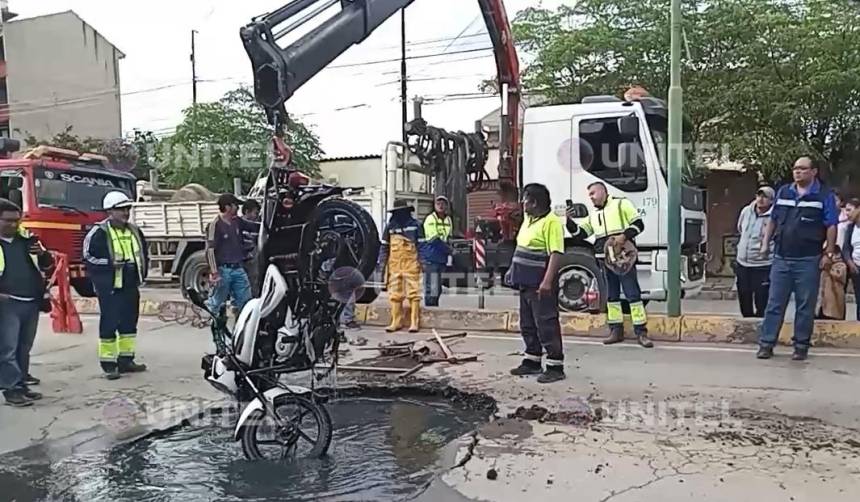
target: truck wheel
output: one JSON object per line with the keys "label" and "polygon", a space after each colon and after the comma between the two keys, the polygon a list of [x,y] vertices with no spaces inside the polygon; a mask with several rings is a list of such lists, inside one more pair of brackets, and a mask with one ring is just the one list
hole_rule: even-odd
{"label": "truck wheel", "polygon": [[584,312],[599,313],[605,309],[606,301],[606,288],[605,281],[594,256],[585,250],[577,249],[569,249],[562,257],[558,276],[559,298],[559,305],[561,310],[569,312]]}
{"label": "truck wheel", "polygon": [[70,280],[70,284],[77,294],[82,297],[87,298],[92,298],[97,296],[94,286],[92,282],[89,278],[85,277],[75,278]]}
{"label": "truck wheel", "polygon": [[180,287],[183,298],[188,299],[187,289],[195,289],[204,298],[208,298],[211,287],[209,280],[209,265],[207,261],[205,251],[201,250],[190,255],[186,260],[182,267],[180,275]]}

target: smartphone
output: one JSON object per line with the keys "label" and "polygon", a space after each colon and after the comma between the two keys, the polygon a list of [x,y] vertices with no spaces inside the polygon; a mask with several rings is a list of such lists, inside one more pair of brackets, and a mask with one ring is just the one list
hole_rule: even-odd
{"label": "smartphone", "polygon": [[567,199],[565,202],[566,206],[567,207],[569,208],[573,206],[573,203],[571,199]]}

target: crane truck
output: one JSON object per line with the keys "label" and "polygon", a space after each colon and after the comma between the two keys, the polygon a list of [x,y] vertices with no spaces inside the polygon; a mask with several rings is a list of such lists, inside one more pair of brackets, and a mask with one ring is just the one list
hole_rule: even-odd
{"label": "crane truck", "polygon": [[[503,0],[477,0],[494,50],[501,104],[498,177],[490,181],[486,175],[487,147],[482,131],[466,134],[430,127],[420,117],[406,125],[410,141],[405,144],[389,143],[385,157],[388,172],[414,164],[435,177],[434,194],[447,196],[453,203],[455,230],[453,270],[465,275],[495,277],[509,266],[521,217],[518,189],[526,183],[539,182],[549,186],[556,214],[564,218],[566,200],[575,201],[581,213],[587,185],[595,181],[605,182],[611,195],[627,197],[638,207],[645,221],[645,232],[636,240],[640,250],[637,266],[644,298],[659,300],[666,298],[668,254],[667,195],[667,108],[661,100],[643,96],[629,101],[610,96],[590,96],[578,103],[529,108],[521,118],[522,91],[518,58]],[[300,87],[350,47],[363,41],[389,17],[412,4],[413,0],[294,0],[277,10],[258,18],[241,30],[241,38],[253,67],[255,96],[276,128],[286,120],[285,103]],[[605,300],[605,285],[590,244],[569,237],[558,280],[560,306],[566,310],[601,310]],[[704,286],[704,255],[707,236],[703,194],[692,187],[684,187],[682,199],[682,292],[687,296]],[[283,48],[278,42],[338,5],[341,9]],[[469,200],[489,187],[494,191],[492,209],[470,212]],[[474,244],[476,235],[485,245],[486,259],[480,271],[475,269]],[[389,182],[388,199],[398,196]]]}

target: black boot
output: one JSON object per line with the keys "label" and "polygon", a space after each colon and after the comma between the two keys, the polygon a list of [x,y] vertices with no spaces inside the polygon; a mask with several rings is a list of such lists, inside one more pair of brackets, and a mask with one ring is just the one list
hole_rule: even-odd
{"label": "black boot", "polygon": [[147,366],[144,364],[139,364],[132,361],[120,361],[118,365],[120,373],[138,373],[147,371]]}
{"label": "black boot", "polygon": [[33,391],[28,388],[24,388],[23,390],[23,394],[26,399],[33,401],[40,400],[44,397],[41,393]]}
{"label": "black boot", "polygon": [[807,359],[808,357],[808,349],[804,348],[795,348],[792,358],[793,361],[803,361]]}
{"label": "black boot", "polygon": [[610,325],[610,334],[608,338],[604,339],[603,344],[608,345],[619,343],[623,341],[624,339],[623,325]]}
{"label": "black boot", "polygon": [[511,370],[510,369],[510,374],[516,376],[524,376],[542,374],[542,367],[540,362],[527,359],[524,359],[519,366]]}
{"label": "black boot", "polygon": [[8,390],[3,392],[5,400],[5,404],[15,407],[25,407],[30,406],[33,404],[31,400],[27,399],[22,389],[14,389],[12,390]]}
{"label": "black boot", "polygon": [[108,369],[104,369],[104,377],[108,380],[116,380],[120,378],[121,376],[119,369],[116,367]]}
{"label": "black boot", "polygon": [[756,357],[763,360],[769,359],[773,357],[773,347],[761,346],[757,352]]}
{"label": "black boot", "polygon": [[28,373],[24,379],[24,384],[28,386],[32,386],[39,385],[41,380],[29,374]]}
{"label": "black boot", "polygon": [[551,383],[563,380],[566,378],[563,367],[559,366],[550,366],[538,377],[537,382],[542,384]]}

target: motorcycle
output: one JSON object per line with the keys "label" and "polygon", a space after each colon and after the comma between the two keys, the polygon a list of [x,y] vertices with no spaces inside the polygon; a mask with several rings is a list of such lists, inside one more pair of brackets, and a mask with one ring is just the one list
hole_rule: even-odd
{"label": "motorcycle", "polygon": [[[232,330],[228,328],[225,312],[210,312],[200,294],[188,291],[191,302],[212,316],[211,327],[216,353],[204,356],[202,363],[205,379],[218,389],[247,404],[240,415],[234,433],[248,459],[281,459],[293,457],[320,457],[326,454],[331,440],[332,429],[330,415],[312,388],[285,384],[281,380],[287,374],[311,372],[311,382],[326,375],[315,375],[315,367],[329,365],[328,373],[336,367],[341,334],[338,320],[346,302],[370,303],[378,292],[364,289],[364,278],[370,276],[375,268],[380,245],[378,232],[370,214],[356,204],[341,197],[346,189],[324,185],[311,185],[305,175],[289,167],[288,148],[283,163],[271,165],[265,190],[256,263],[264,277],[259,295],[244,306]],[[275,137],[275,148],[286,148]]]}

